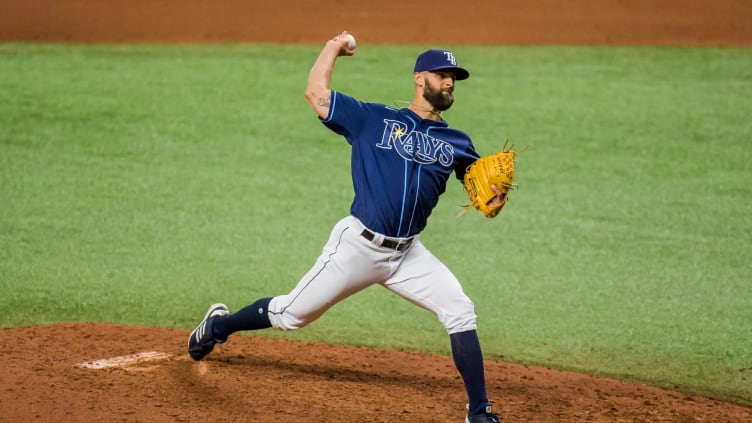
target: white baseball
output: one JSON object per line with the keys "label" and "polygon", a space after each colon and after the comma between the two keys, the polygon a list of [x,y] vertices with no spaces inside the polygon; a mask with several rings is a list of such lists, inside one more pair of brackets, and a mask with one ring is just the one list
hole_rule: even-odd
{"label": "white baseball", "polygon": [[350,49],[351,50],[356,48],[356,42],[355,37],[351,34],[346,34],[345,37],[348,43],[347,44],[348,49]]}

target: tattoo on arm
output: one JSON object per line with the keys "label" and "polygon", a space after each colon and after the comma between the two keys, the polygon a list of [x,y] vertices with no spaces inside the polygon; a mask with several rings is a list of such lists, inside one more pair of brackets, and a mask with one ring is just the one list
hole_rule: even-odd
{"label": "tattoo on arm", "polygon": [[326,96],[328,97],[323,97],[319,98],[318,103],[318,105],[324,107],[329,108],[331,103],[331,96]]}

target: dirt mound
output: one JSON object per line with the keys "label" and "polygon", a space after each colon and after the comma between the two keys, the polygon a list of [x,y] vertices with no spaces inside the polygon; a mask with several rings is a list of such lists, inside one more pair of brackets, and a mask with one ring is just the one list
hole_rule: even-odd
{"label": "dirt mound", "polygon": [[[310,422],[461,422],[466,400],[463,386],[450,357],[357,347],[320,344],[252,336],[235,336],[200,363],[192,361],[185,350],[189,331],[119,325],[86,323],[0,329],[4,365],[0,370],[3,387],[0,391],[0,421],[88,422],[93,421],[186,422],[190,421],[249,422],[305,421]],[[649,387],[554,370],[487,361],[489,395],[510,422],[745,422],[752,421],[752,408]]]}

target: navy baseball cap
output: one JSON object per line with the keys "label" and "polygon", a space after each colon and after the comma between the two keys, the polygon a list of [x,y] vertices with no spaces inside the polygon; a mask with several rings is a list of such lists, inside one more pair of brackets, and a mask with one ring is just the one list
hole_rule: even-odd
{"label": "navy baseball cap", "polygon": [[434,49],[430,49],[419,55],[416,61],[414,72],[449,70],[454,72],[456,80],[464,80],[469,78],[469,72],[465,69],[458,66],[457,61],[453,53],[446,50]]}

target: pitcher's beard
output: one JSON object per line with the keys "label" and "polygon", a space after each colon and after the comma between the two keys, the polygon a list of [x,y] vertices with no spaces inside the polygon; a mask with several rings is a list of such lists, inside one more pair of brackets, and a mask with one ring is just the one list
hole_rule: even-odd
{"label": "pitcher's beard", "polygon": [[427,85],[423,93],[423,97],[434,107],[434,109],[440,112],[447,110],[451,107],[454,101],[453,94],[450,92],[445,92],[441,90],[433,90]]}

